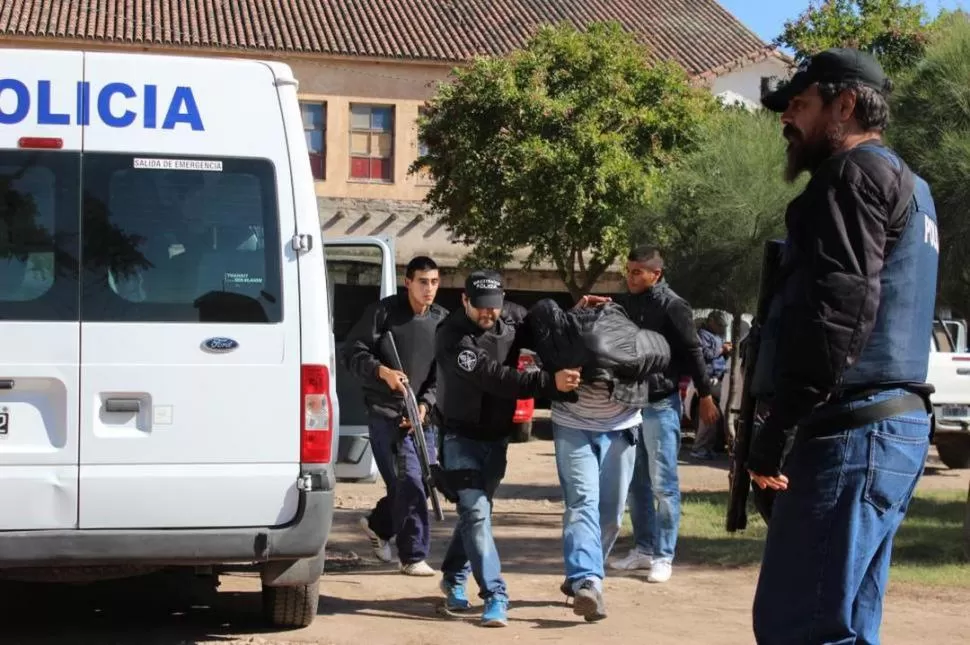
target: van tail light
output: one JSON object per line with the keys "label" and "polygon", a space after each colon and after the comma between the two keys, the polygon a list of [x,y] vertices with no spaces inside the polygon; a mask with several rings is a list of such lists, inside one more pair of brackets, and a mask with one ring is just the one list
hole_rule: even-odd
{"label": "van tail light", "polygon": [[23,137],[18,140],[18,147],[22,149],[56,149],[58,150],[63,148],[63,139],[50,137]]}
{"label": "van tail light", "polygon": [[301,365],[301,401],[302,413],[301,442],[301,463],[322,464],[330,464],[332,456],[332,438],[333,434],[332,421],[332,407],[330,398],[329,375],[327,367],[318,365]]}

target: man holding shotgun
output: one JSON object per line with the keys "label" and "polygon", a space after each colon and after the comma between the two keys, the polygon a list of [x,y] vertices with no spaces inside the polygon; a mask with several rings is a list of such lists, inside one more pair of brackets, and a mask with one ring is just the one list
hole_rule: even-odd
{"label": "man holding shotgun", "polygon": [[428,422],[428,414],[436,401],[436,373],[434,359],[434,340],[437,326],[448,314],[447,310],[434,303],[440,281],[438,267],[430,257],[416,257],[407,265],[405,281],[406,292],[390,296],[370,306],[349,334],[341,355],[347,367],[361,382],[368,411],[371,447],[387,491],[369,515],[360,519],[360,526],[369,539],[376,557],[385,562],[391,562],[390,539],[395,535],[401,573],[412,576],[432,576],[436,573],[426,562],[430,549],[428,499],[419,445],[413,434],[405,401],[406,386],[410,385],[416,398],[430,459],[434,459],[434,433]]}

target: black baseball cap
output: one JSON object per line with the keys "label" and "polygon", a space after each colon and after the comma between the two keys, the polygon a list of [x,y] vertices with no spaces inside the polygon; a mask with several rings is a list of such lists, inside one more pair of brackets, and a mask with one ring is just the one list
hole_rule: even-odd
{"label": "black baseball cap", "polygon": [[465,280],[465,291],[473,307],[477,309],[501,309],[504,302],[504,287],[502,277],[498,272],[487,270],[479,270],[472,272]]}
{"label": "black baseball cap", "polygon": [[790,80],[762,97],[762,105],[773,112],[785,112],[791,99],[800,94],[815,83],[858,83],[884,93],[888,91],[888,79],[880,65],[872,55],[856,49],[848,48],[831,48],[813,56],[800,66],[798,70]]}

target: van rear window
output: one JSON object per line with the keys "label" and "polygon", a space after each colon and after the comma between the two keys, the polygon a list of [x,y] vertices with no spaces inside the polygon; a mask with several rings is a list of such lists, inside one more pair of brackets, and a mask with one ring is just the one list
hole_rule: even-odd
{"label": "van rear window", "polygon": [[40,151],[0,151],[0,320],[41,321],[78,321],[78,215],[80,168],[80,154]]}
{"label": "van rear window", "polygon": [[83,181],[84,272],[82,298],[83,321],[275,323],[282,320],[281,249],[274,167],[270,161],[254,159],[154,159],[145,155],[84,154]]}

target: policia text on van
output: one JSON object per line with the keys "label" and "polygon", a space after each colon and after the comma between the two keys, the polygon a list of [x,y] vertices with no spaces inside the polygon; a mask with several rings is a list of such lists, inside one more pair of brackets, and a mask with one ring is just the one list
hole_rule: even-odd
{"label": "policia text on van", "polygon": [[[0,78],[0,125],[23,125],[33,114],[36,125],[90,125],[93,116],[107,126],[118,128],[138,126],[148,129],[172,130],[181,123],[196,131],[204,131],[202,118],[191,87],[178,86],[164,92],[165,100],[160,97],[158,85],[143,85],[140,93],[131,85],[121,82],[109,82],[93,94],[91,82],[78,81],[74,87],[67,86],[54,88],[51,80],[38,80],[35,94],[23,81],[13,78]],[[8,98],[11,94],[14,98],[11,103]],[[14,106],[5,110],[4,105]]]}
{"label": "policia text on van", "polygon": [[319,579],[333,511],[335,429],[338,425],[326,273],[311,171],[293,74],[286,65],[253,61],[63,51],[5,50],[0,90],[0,374],[0,406],[8,410],[6,432],[0,438],[0,567],[8,578],[24,567],[131,566],[135,572],[171,565],[223,567],[229,563],[259,563],[268,618],[280,625],[306,625],[316,613]]}

